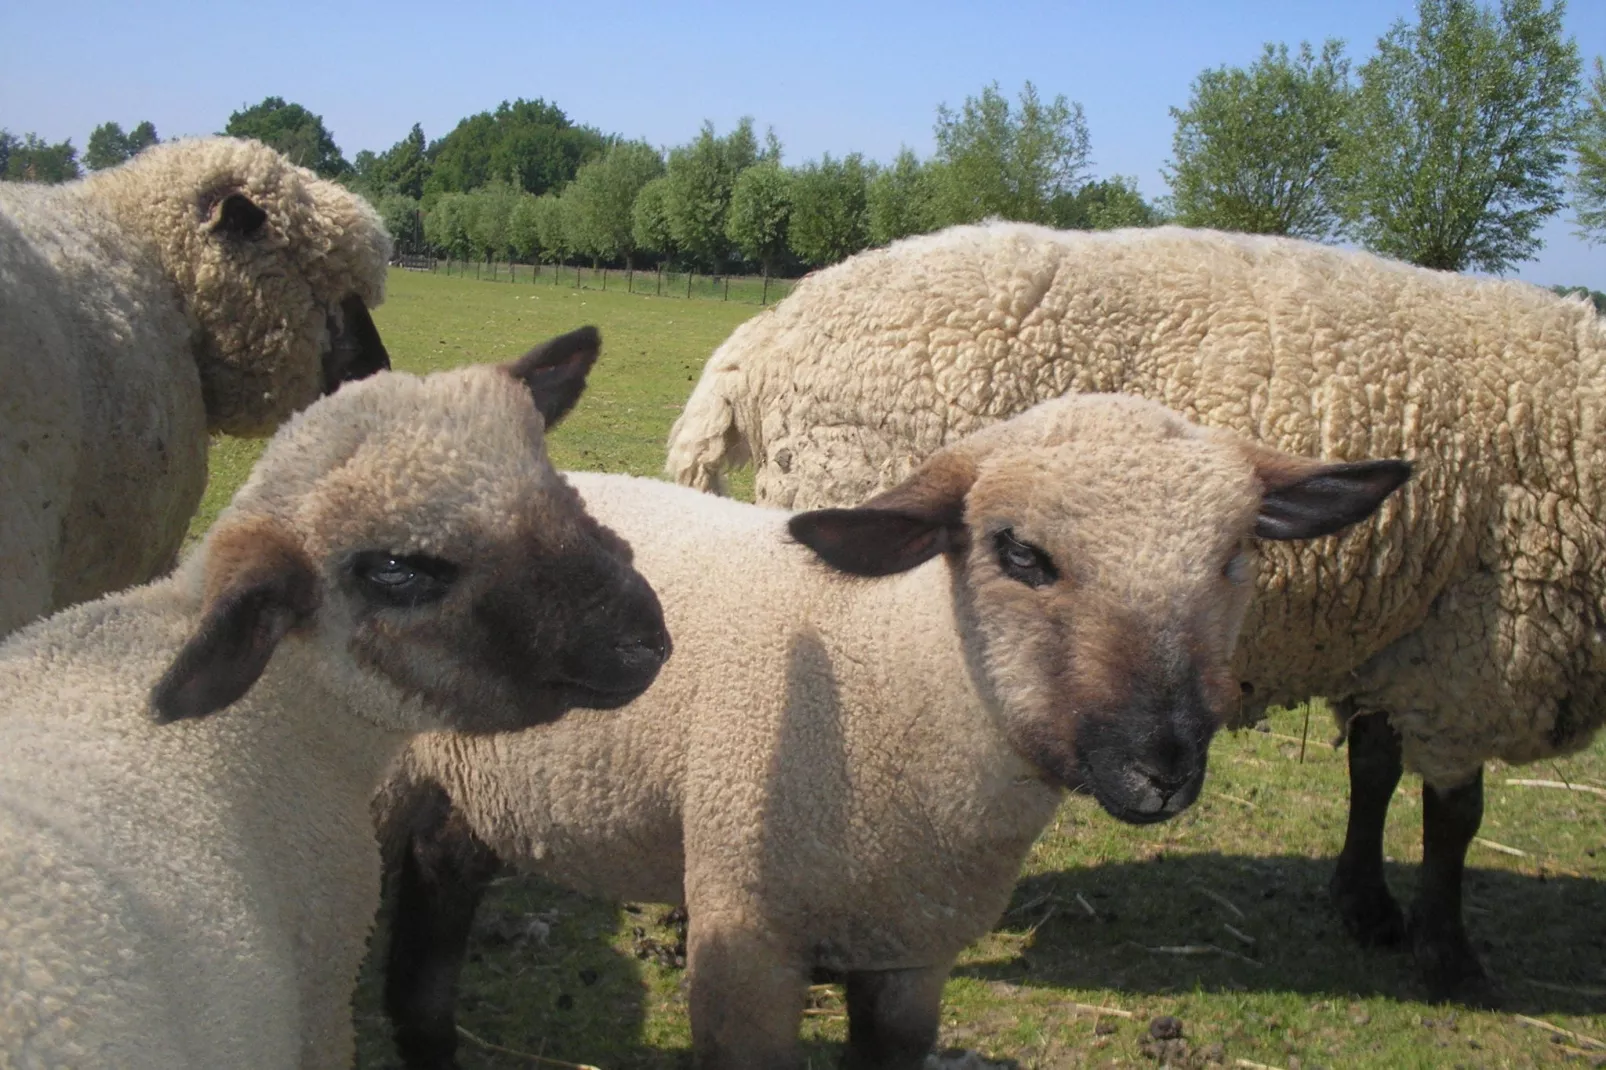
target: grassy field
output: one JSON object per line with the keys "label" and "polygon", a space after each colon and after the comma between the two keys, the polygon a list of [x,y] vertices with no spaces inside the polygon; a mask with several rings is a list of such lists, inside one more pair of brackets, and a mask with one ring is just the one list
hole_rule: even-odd
{"label": "grassy field", "polygon": [[[1508,997],[1499,1013],[1426,1004],[1404,953],[1366,952],[1349,944],[1325,900],[1325,885],[1343,833],[1347,795],[1344,754],[1327,745],[1332,725],[1323,711],[1278,711],[1261,730],[1222,736],[1213,749],[1210,778],[1200,803],[1176,822],[1142,828],[1119,825],[1083,798],[1069,799],[1033,851],[1009,912],[996,931],[967,952],[945,994],[943,1042],[1019,1066],[1453,1067],[1606,1066],[1606,740],[1569,762],[1487,770],[1486,817],[1468,864],[1467,901],[1473,936]],[[464,1067],[509,1068],[543,1065],[532,1057],[612,1068],[689,1066],[689,1041],[673,925],[662,905],[597,903],[525,877],[500,881],[482,912],[460,1005],[466,1030],[512,1054],[464,1043]],[[560,465],[657,474],[666,431],[710,350],[755,308],[731,304],[519,287],[398,272],[377,320],[398,367],[418,371],[516,355],[536,340],[589,321],[602,327],[606,351],[586,398],[552,440]],[[1409,777],[1393,806],[1389,831],[1390,879],[1398,895],[1409,897],[1419,859],[1421,804]],[[845,1034],[839,990],[820,988],[806,1026],[813,1067],[834,1066]],[[394,1066],[370,974],[357,1001],[363,1068]],[[256,456],[252,443],[219,442],[204,526]],[[1185,1039],[1162,1048],[1146,1040],[1148,1021],[1160,1014],[1182,1019]],[[1514,784],[1521,779],[1571,783],[1582,791]],[[1525,1022],[1539,1019],[1574,1036]]]}

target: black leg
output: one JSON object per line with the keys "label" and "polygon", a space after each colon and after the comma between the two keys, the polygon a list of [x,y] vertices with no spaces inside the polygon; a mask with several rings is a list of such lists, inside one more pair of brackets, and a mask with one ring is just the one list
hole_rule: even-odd
{"label": "black leg", "polygon": [[1462,911],[1462,887],[1466,852],[1481,823],[1483,805],[1482,771],[1461,787],[1440,791],[1424,785],[1423,860],[1419,889],[1412,906],[1410,926],[1414,957],[1434,999],[1452,999],[1486,1006],[1496,1001],[1496,995],[1465,932]]}
{"label": "black leg", "polygon": [[419,807],[395,881],[396,892],[385,981],[385,1007],[392,1024],[398,1052],[407,1070],[456,1070],[455,1054],[457,1043],[454,1010],[456,987],[476,909],[499,866],[497,856],[470,831],[438,787],[439,799],[434,804]]}
{"label": "black leg", "polygon": [[1347,930],[1365,946],[1385,946],[1400,943],[1406,931],[1402,912],[1389,891],[1383,873],[1383,837],[1388,807],[1402,774],[1401,740],[1384,713],[1374,713],[1349,719],[1348,758],[1350,777],[1350,804],[1346,837],[1329,890]]}
{"label": "black leg", "polygon": [[849,1028],[849,1042],[845,1065],[851,1070],[919,1070],[938,1038],[941,992],[950,968],[946,966],[882,971],[854,971],[847,974],[846,987]]}

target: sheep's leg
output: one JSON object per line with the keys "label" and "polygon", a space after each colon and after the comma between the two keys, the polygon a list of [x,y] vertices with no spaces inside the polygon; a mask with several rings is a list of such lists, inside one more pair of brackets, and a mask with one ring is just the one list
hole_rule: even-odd
{"label": "sheep's leg", "polygon": [[385,1007],[392,1024],[397,1051],[408,1070],[455,1070],[457,1040],[454,1010],[456,987],[476,909],[499,866],[498,857],[471,832],[456,813],[441,807],[414,828],[398,875],[385,984]]}
{"label": "sheep's leg", "polygon": [[795,1070],[803,1065],[797,1037],[806,1000],[809,975],[806,967],[739,922],[728,922],[707,910],[689,903],[687,985],[693,1044],[699,1070],[744,1070],[761,1067],[771,1070]]}
{"label": "sheep's leg", "polygon": [[854,1070],[919,1070],[938,1037],[941,992],[950,969],[945,966],[895,970],[849,972],[846,981],[849,1041],[845,1067]]}
{"label": "sheep's leg", "polygon": [[1424,784],[1423,859],[1419,888],[1412,906],[1410,929],[1416,963],[1436,1000],[1452,998],[1487,1005],[1496,997],[1464,929],[1462,910],[1462,887],[1466,852],[1480,825],[1483,807],[1482,769],[1466,784],[1443,791]]}
{"label": "sheep's leg", "polygon": [[1347,930],[1365,946],[1397,945],[1403,938],[1406,930],[1402,912],[1387,887],[1383,869],[1383,838],[1388,807],[1402,774],[1401,739],[1383,712],[1348,719],[1348,759],[1350,775],[1350,808],[1345,842],[1329,887],[1333,899]]}

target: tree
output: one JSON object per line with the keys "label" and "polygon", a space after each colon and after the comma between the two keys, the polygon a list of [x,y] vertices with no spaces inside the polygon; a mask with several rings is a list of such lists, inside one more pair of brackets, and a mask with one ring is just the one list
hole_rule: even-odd
{"label": "tree", "polygon": [[1606,242],[1606,64],[1597,56],[1578,131],[1577,150],[1577,172],[1571,183],[1578,236],[1595,243]]}
{"label": "tree", "polygon": [[637,249],[655,253],[664,258],[676,251],[668,219],[668,177],[661,177],[648,182],[638,194],[632,208],[632,237]]}
{"label": "tree", "polygon": [[1530,257],[1543,245],[1537,231],[1562,205],[1561,173],[1573,129],[1580,65],[1575,42],[1563,37],[1561,1],[1546,9],[1540,0],[1502,0],[1498,14],[1469,0],[1419,0],[1417,26],[1398,21],[1379,42],[1377,55],[1364,64],[1339,159],[1347,229],[1369,249],[1431,268],[1458,271],[1473,267],[1497,274]]}
{"label": "tree", "polygon": [[509,216],[508,227],[508,242],[515,255],[532,262],[538,262],[543,251],[540,239],[539,220],[541,209],[538,203],[538,197],[520,190]]}
{"label": "tree", "polygon": [[474,205],[469,194],[455,192],[438,197],[425,216],[424,225],[425,236],[430,245],[445,252],[450,256],[468,258],[473,248],[472,230]]}
{"label": "tree", "polygon": [[596,130],[574,125],[554,103],[520,100],[502,102],[494,112],[483,112],[461,120],[453,130],[427,149],[432,166],[422,192],[427,200],[446,192],[474,190],[496,177],[536,195],[555,190],[572,180],[581,165],[605,151],[606,139]]}
{"label": "tree", "polygon": [[6,178],[10,155],[14,147],[20,145],[19,140],[7,130],[0,128],[0,181]]}
{"label": "tree", "polygon": [[91,133],[84,155],[84,164],[92,170],[100,170],[121,164],[147,147],[159,141],[153,124],[146,120],[137,125],[131,133],[125,134],[117,122],[108,122],[100,125]]}
{"label": "tree", "polygon": [[860,154],[852,154],[837,162],[826,153],[819,163],[810,162],[795,173],[792,182],[792,208],[789,225],[789,243],[793,251],[806,262],[818,266],[835,263],[865,248],[869,241],[867,201],[868,175]]}
{"label": "tree", "polygon": [[1551,290],[1561,296],[1576,296],[1588,300],[1600,315],[1606,316],[1606,294],[1599,291],[1594,291],[1582,286],[1552,286]]}
{"label": "tree", "polygon": [[728,237],[746,259],[759,264],[765,278],[769,276],[777,260],[784,255],[788,246],[788,228],[791,206],[791,176],[779,165],[778,153],[746,169],[737,178],[732,194],[726,229]]}
{"label": "tree", "polygon": [[1196,78],[1187,108],[1169,110],[1176,123],[1173,139],[1174,158],[1165,172],[1172,191],[1172,208],[1180,224],[1245,232],[1290,235],[1319,240],[1334,235],[1340,219],[1333,188],[1334,167],[1351,93],[1348,61],[1343,58],[1343,41],[1329,39],[1318,56],[1302,41],[1297,58],[1290,61],[1286,45],[1265,45],[1261,57],[1246,70],[1224,66],[1204,71]]}
{"label": "tree", "polygon": [[541,247],[554,262],[562,263],[577,251],[568,210],[557,193],[548,193],[537,198],[535,224]]}
{"label": "tree", "polygon": [[717,271],[731,249],[725,223],[737,175],[758,161],[759,152],[751,117],[742,118],[735,129],[723,137],[716,137],[712,123],[705,121],[698,137],[691,144],[672,148],[667,165],[664,210],[673,244],[683,255]]}
{"label": "tree", "polygon": [[935,129],[940,178],[936,199],[938,220],[944,224],[972,222],[994,215],[1013,220],[1048,222],[1053,198],[1074,188],[1088,165],[1089,136],[1080,103],[1068,103],[1062,94],[1044,106],[1031,82],[1025,82],[1014,114],[995,83],[983,90],[979,99],[968,97],[958,114],[940,105]]}
{"label": "tree", "polygon": [[419,219],[420,203],[417,199],[394,193],[380,195],[373,202],[396,248],[401,251],[414,251],[420,242]]}
{"label": "tree", "polygon": [[519,191],[506,181],[498,179],[467,195],[473,203],[472,221],[469,225],[469,236],[473,246],[481,258],[488,261],[506,253],[510,246],[509,222]]}
{"label": "tree", "polygon": [[422,198],[431,167],[425,138],[420,124],[415,123],[408,135],[380,155],[368,150],[359,151],[353,159],[352,186],[372,198],[390,195],[399,195],[417,200]]}
{"label": "tree", "polygon": [[320,116],[313,114],[300,104],[288,103],[281,97],[269,96],[258,104],[232,113],[224,130],[226,135],[256,139],[280,152],[294,163],[309,168],[322,177],[336,178],[351,171],[351,165],[346,161]]}
{"label": "tree", "polygon": [[1053,206],[1053,224],[1063,229],[1104,230],[1126,227],[1145,227],[1158,225],[1166,219],[1161,212],[1142,198],[1134,178],[1117,175],[1109,179],[1086,182],[1074,193],[1057,198]]}
{"label": "tree", "polygon": [[6,180],[52,184],[65,182],[80,177],[81,172],[77,159],[77,151],[69,139],[53,144],[47,142],[31,131],[20,140],[7,135],[5,170],[2,177]]}
{"label": "tree", "polygon": [[936,173],[932,164],[922,164],[911,150],[903,148],[892,165],[878,170],[868,183],[866,193],[868,238],[871,245],[879,246],[909,235],[924,233],[936,228]]}
{"label": "tree", "polygon": [[631,267],[637,246],[633,223],[633,207],[642,188],[664,173],[664,161],[658,150],[642,142],[615,142],[603,156],[582,166],[564,195],[573,197],[572,210],[578,243],[595,258],[610,260],[621,258]]}

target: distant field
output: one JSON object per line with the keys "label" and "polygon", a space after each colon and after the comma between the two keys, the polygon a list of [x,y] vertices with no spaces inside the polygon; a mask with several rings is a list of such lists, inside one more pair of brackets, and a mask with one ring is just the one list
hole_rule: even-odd
{"label": "distant field", "polygon": [[[1325,885],[1343,833],[1347,795],[1344,754],[1328,746],[1332,723],[1319,708],[1306,729],[1303,709],[1276,713],[1265,731],[1225,736],[1214,747],[1209,783],[1199,804],[1177,821],[1139,829],[1115,823],[1084,798],[1069,799],[1034,851],[1001,928],[968,952],[946,992],[943,1042],[1029,1067],[1160,1066],[1141,1046],[1150,1017],[1167,1013],[1183,1020],[1187,1045],[1166,1055],[1172,1067],[1513,1067],[1606,1064],[1606,1006],[1606,744],[1568,762],[1487,770],[1486,818],[1469,860],[1467,895],[1472,932],[1510,999],[1498,1014],[1424,1004],[1404,953],[1364,952],[1349,944],[1325,900]],[[656,949],[675,940],[659,906],[600,904],[526,878],[509,878],[488,899],[465,980],[461,1021],[476,1037],[524,1055],[495,1054],[464,1042],[463,1067],[531,1068],[532,1056],[609,1068],[690,1066],[681,970],[657,962]],[[552,440],[561,465],[657,474],[666,433],[707,354],[756,307],[489,283],[397,272],[377,320],[398,367],[418,371],[515,356],[533,342],[589,321],[602,327],[606,350],[590,391]],[[1388,844],[1395,893],[1409,896],[1419,860],[1421,804],[1409,777],[1393,807]],[[839,990],[821,988],[806,1024],[813,1068],[835,1066],[845,1032]],[[358,1000],[362,1068],[394,1066],[370,975]],[[208,520],[256,455],[252,445],[225,441],[216,446]],[[1594,792],[1510,784],[1516,778],[1570,783]],[[1519,1014],[1577,1033],[1566,1038],[1520,1021]],[[1124,1012],[1095,1018],[1089,1005]]]}

